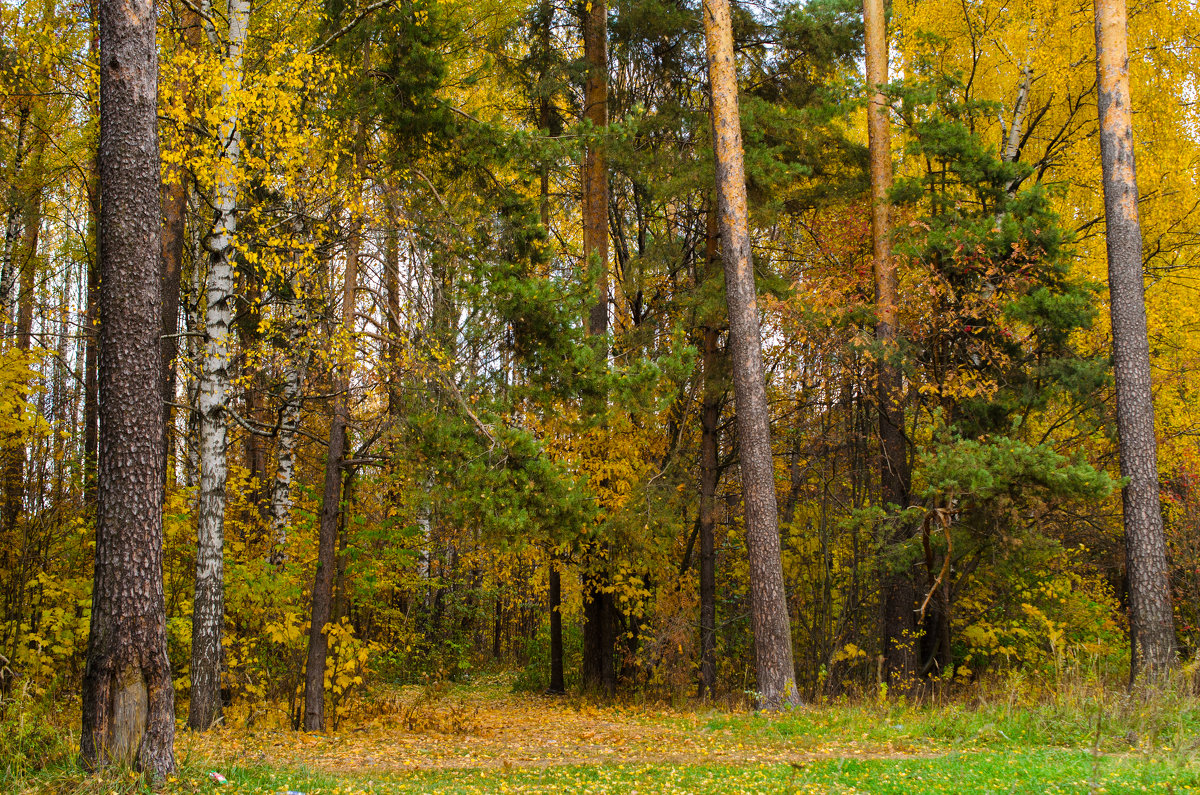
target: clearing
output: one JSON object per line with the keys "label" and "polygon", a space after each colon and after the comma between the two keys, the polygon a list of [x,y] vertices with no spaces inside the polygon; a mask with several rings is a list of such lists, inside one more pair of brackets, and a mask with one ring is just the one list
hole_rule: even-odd
{"label": "clearing", "polygon": [[[182,772],[162,790],[167,793],[351,795],[359,793],[456,792],[929,792],[1034,792],[1200,792],[1200,706],[1191,699],[1168,704],[1108,698],[1020,706],[1015,693],[1005,700],[912,707],[896,702],[809,706],[778,715],[726,711],[695,705],[683,708],[641,704],[595,704],[580,698],[514,694],[502,678],[449,688],[402,688],[380,698],[326,734],[307,734],[273,726],[282,714],[232,712],[228,725],[202,735],[181,731],[176,742]],[[32,791],[61,793],[140,792],[136,777],[112,775],[88,781],[75,772],[62,771],[31,781]]]}

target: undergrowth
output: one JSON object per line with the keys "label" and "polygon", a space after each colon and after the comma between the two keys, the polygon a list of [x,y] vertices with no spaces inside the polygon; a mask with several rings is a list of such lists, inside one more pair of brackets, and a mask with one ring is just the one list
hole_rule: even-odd
{"label": "undergrowth", "polygon": [[[287,742],[308,744],[302,735],[240,722],[235,707],[220,739],[198,744],[181,734],[178,774],[159,788],[166,793],[344,793],[536,791],[573,792],[675,791],[1016,792],[1085,792],[1182,791],[1200,787],[1200,707],[1194,669],[1184,669],[1168,682],[1129,689],[1078,669],[1062,671],[1051,680],[1017,674],[919,698],[878,692],[871,697],[837,698],[777,714],[725,709],[711,703],[664,704],[603,704],[581,695],[555,699],[511,694],[512,676],[460,685],[436,682],[386,693],[378,689],[359,709],[360,724],[350,720],[325,741],[336,751],[318,770],[287,751]],[[49,694],[36,697],[18,688],[0,704],[0,792],[24,795],[131,795],[151,790],[137,773],[119,769],[88,777],[76,766],[78,701]],[[583,765],[553,756],[502,758],[471,754],[472,744],[497,746],[484,725],[513,709],[513,704],[538,704],[543,720],[584,715],[610,726],[624,721],[631,733],[669,730],[698,742],[689,754],[639,758],[618,744],[610,757]],[[403,737],[426,737],[458,746],[458,762],[440,767]],[[381,748],[395,755],[391,768],[365,772],[360,758]],[[745,757],[716,759],[697,749],[720,746],[748,750]],[[231,783],[217,787],[210,775],[217,771]]]}

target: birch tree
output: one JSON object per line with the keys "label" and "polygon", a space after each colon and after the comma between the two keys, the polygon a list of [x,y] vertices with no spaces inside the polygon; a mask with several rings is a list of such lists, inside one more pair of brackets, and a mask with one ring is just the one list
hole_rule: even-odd
{"label": "birch tree", "polygon": [[[197,512],[197,569],[192,631],[191,692],[188,723],[192,729],[207,730],[220,716],[221,639],[224,615],[223,562],[223,533],[227,472],[227,409],[230,380],[230,331],[234,285],[234,240],[237,230],[238,171],[241,159],[241,141],[238,94],[243,78],[243,53],[249,21],[250,0],[230,0],[228,8],[229,27],[222,72],[219,105],[226,113],[218,132],[219,155],[216,170],[215,220],[206,245],[209,253],[206,289],[205,346],[199,385],[199,411],[200,481]],[[217,40],[211,24],[208,29],[210,40]]]}

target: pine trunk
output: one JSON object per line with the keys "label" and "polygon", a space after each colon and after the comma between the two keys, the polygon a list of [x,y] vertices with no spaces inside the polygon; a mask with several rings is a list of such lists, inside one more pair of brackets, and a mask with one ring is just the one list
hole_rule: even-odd
{"label": "pine trunk", "polygon": [[[888,50],[883,0],[864,0],[866,59],[866,81],[874,90],[867,107],[871,193],[871,220],[877,324],[875,333],[884,357],[896,355],[897,340],[897,273],[891,250],[891,209],[888,193],[892,186],[891,139],[887,100],[879,87],[888,82]],[[876,393],[880,447],[880,504],[907,508],[910,501],[910,475],[904,431],[903,385],[900,370],[889,358],[879,358],[876,374]],[[884,573],[883,582],[883,650],[887,680],[911,685],[918,672],[915,570]],[[913,537],[915,526],[890,523],[884,541],[889,544],[905,541]]]}
{"label": "pine trunk", "polygon": [[752,257],[748,228],[748,211],[729,0],[705,0],[703,13],[711,94],[717,190],[730,329],[730,343],[741,476],[745,507],[751,607],[759,703],[763,709],[775,709],[800,703],[795,681],[790,622],[784,590],[771,440]]}
{"label": "pine trunk", "polygon": [[148,0],[101,0],[99,7],[100,55],[100,285],[99,386],[100,442],[94,584],[87,664],[82,689],[81,762],[90,769],[116,764],[135,764],[159,782],[174,770],[174,695],[167,654],[162,562],[162,406],[158,380],[161,372],[160,212],[157,120],[156,6]]}
{"label": "pine trunk", "polygon": [[[583,187],[583,252],[589,268],[597,268],[595,300],[589,315],[588,328],[590,335],[602,336],[608,333],[608,183],[606,157],[603,145],[592,141],[587,147],[582,175]],[[615,650],[616,638],[613,596],[605,591],[608,579],[603,554],[593,544],[585,555],[592,560],[583,578],[584,613],[582,679],[584,686],[612,692],[616,686]],[[608,125],[607,0],[595,0],[586,5],[582,19],[584,55],[588,70],[585,86],[584,120],[591,122],[593,131],[598,133]],[[602,398],[593,410],[602,414],[606,409]],[[607,357],[607,347],[601,343],[601,354]]]}
{"label": "pine trunk", "polygon": [[1142,266],[1142,244],[1139,218],[1126,41],[1126,10],[1124,0],[1095,0],[1099,122],[1104,194],[1118,432],[1121,475],[1129,480],[1122,493],[1130,603],[1131,675],[1158,676],[1178,663],[1159,491],[1153,401]]}

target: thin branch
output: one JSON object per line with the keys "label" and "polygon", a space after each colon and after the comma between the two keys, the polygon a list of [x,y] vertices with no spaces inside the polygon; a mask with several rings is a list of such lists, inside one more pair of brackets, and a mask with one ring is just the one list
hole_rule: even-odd
{"label": "thin branch", "polygon": [[314,46],[307,51],[307,55],[316,55],[327,49],[334,43],[349,33],[368,16],[379,10],[392,5],[396,0],[380,0],[366,7],[349,22],[332,34],[320,44]]}

